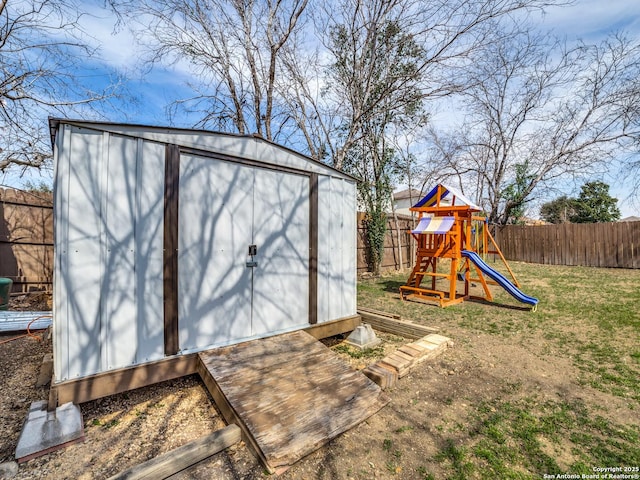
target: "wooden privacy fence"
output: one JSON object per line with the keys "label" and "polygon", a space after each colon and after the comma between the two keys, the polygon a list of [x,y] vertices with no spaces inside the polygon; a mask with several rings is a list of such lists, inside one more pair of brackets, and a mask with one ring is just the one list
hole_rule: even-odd
{"label": "wooden privacy fence", "polygon": [[[13,292],[26,292],[32,290],[50,290],[52,285],[53,259],[53,210],[51,194],[33,194],[16,190],[0,188],[0,277],[8,277],[14,281]],[[415,253],[412,237],[406,232],[413,228],[412,217],[399,215],[397,225],[391,215],[388,219],[382,270],[409,268],[413,266]],[[362,223],[365,214],[358,212],[358,228],[357,245],[358,261],[357,265],[358,273],[366,272],[368,268],[365,256],[365,238]]]}
{"label": "wooden privacy fence", "polygon": [[50,290],[52,285],[53,259],[53,208],[52,195],[44,193],[32,193],[9,189],[0,189],[0,277],[6,277],[13,280],[13,292],[26,292],[34,290]]}
{"label": "wooden privacy fence", "polygon": [[[388,213],[387,226],[387,230],[385,235],[384,252],[381,268],[382,271],[389,270],[396,270],[413,267],[415,258],[414,241],[408,231],[415,227],[411,216],[397,215],[398,222],[396,223],[392,215]],[[358,232],[357,239],[357,269],[358,273],[363,273],[368,271],[368,265],[366,259],[365,248],[366,242],[365,231],[363,226],[363,222],[365,215],[363,212],[358,212],[357,223]]]}
{"label": "wooden privacy fence", "polygon": [[498,227],[495,234],[496,240],[505,257],[509,260],[558,265],[627,268],[640,268],[640,222],[618,222],[614,223],[578,224],[568,224],[533,226],[510,225]]}

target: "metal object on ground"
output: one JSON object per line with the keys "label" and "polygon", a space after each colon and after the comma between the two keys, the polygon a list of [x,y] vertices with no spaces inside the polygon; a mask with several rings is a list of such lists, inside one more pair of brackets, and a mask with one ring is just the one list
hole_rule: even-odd
{"label": "metal object on ground", "polygon": [[30,330],[40,330],[48,328],[52,323],[52,312],[48,311],[0,311],[0,333],[5,332],[14,332]]}
{"label": "metal object on ground", "polygon": [[8,278],[0,277],[0,310],[8,310],[9,300],[13,282],[12,280]]}

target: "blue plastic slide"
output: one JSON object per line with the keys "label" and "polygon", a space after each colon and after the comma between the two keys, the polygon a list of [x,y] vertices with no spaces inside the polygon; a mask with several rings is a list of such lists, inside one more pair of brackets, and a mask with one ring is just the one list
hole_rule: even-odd
{"label": "blue plastic slide", "polygon": [[499,272],[495,270],[485,263],[482,258],[472,251],[462,250],[461,255],[470,259],[482,272],[484,274],[488,276],[495,281],[517,300],[523,303],[529,304],[534,306],[538,304],[539,299],[526,295],[521,291]]}

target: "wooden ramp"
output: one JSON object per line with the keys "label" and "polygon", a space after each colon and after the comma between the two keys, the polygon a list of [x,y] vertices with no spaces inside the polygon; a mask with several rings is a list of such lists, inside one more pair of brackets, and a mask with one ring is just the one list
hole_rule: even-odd
{"label": "wooden ramp", "polygon": [[300,459],[366,419],[389,402],[377,385],[342,361],[337,355],[310,335],[301,331],[265,338],[199,353],[199,373],[228,423],[235,423],[241,428],[245,442],[252,448],[270,472],[281,472]]}

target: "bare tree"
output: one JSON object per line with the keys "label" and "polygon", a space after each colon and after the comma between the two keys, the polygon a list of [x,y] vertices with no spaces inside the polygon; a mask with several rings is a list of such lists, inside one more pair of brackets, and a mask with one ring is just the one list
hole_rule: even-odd
{"label": "bare tree", "polygon": [[80,11],[79,6],[71,1],[61,0],[25,0],[13,2],[1,0],[0,8],[0,172],[12,168],[46,168],[51,158],[50,139],[46,119],[47,115],[65,115],[73,111],[94,115],[115,92],[119,79],[108,79],[100,90],[83,85],[78,74],[79,67],[86,68],[86,61],[95,56],[95,50],[87,46],[86,38],[79,25]]}
{"label": "bare tree", "polygon": [[471,87],[463,92],[463,104],[468,107],[467,119],[459,132],[452,135],[460,141],[453,142],[449,151],[450,167],[461,183],[476,192],[476,198],[489,214],[490,222],[505,223],[512,221],[515,212],[531,199],[538,187],[566,177],[581,178],[607,166],[616,156],[630,147],[640,134],[637,123],[637,106],[640,101],[640,47],[620,35],[612,36],[599,45],[580,45],[570,50],[557,43],[550,44],[547,37],[525,33],[488,46],[484,62],[474,65],[464,79]]}
{"label": "bare tree", "polygon": [[336,154],[335,150],[337,143],[332,141],[340,117],[340,113],[335,104],[326,98],[330,96],[329,89],[325,82],[327,65],[321,60],[322,54],[317,46],[309,52],[287,46],[283,51],[282,61],[284,73],[278,84],[278,89],[282,94],[286,110],[298,134],[292,137],[292,144],[302,151],[306,151],[314,159],[332,164]]}
{"label": "bare tree", "polygon": [[295,39],[295,33],[300,27],[300,21],[308,0],[146,0],[135,2],[113,0],[112,4],[123,17],[137,22],[136,30],[139,41],[149,49],[149,62],[185,62],[193,72],[194,80],[191,85],[196,93],[193,97],[177,102],[173,108],[181,108],[201,118],[196,126],[208,127],[245,134],[256,133],[273,141],[290,121],[288,115],[280,109],[281,97],[277,90],[281,67],[280,58],[286,45]]}
{"label": "bare tree", "polygon": [[[367,2],[363,0],[337,0],[315,10],[315,25],[318,37],[326,50],[319,55],[314,51],[312,61],[300,52],[290,56],[287,62],[290,98],[296,98],[296,108],[311,114],[304,116],[294,114],[298,128],[303,132],[309,153],[324,155],[336,168],[342,168],[348,150],[359,143],[360,130],[369,117],[375,116],[379,103],[373,98],[393,97],[403,101],[398,92],[419,85],[420,100],[424,102],[460,91],[465,85],[458,76],[463,66],[475,61],[480,48],[493,39],[497,22],[509,15],[561,4],[563,0],[438,0],[426,2],[415,0],[402,0]],[[361,31],[365,21],[372,27],[376,24],[366,17],[390,18],[411,39],[413,47],[422,51],[411,71],[395,71],[395,77],[386,85],[370,92],[366,102],[351,106],[352,98],[340,91],[342,87],[331,75],[336,72],[330,68],[324,72],[311,66],[317,58],[324,58],[328,68],[335,65],[334,61],[340,57],[332,38],[337,26],[354,33],[343,38],[360,48],[364,47],[367,37],[358,38],[352,36]],[[368,67],[366,62],[357,64],[359,53],[355,50],[350,58],[341,60],[353,63],[354,71]],[[360,72],[361,85],[366,89],[366,72]],[[390,106],[402,109],[402,104]]]}
{"label": "bare tree", "polygon": [[386,223],[385,213],[391,201],[392,182],[391,177],[399,157],[390,140],[390,129],[394,126],[402,128],[424,126],[426,121],[423,111],[426,100],[450,94],[460,89],[455,72],[472,59],[473,53],[486,43],[496,19],[521,10],[543,6],[546,2],[541,1],[437,0],[433,2],[421,2],[410,0],[341,0],[326,5],[316,17],[315,24],[330,58],[323,82],[325,88],[308,88],[313,81],[306,66],[300,66],[300,59],[291,55],[287,68],[293,81],[291,89],[301,110],[313,114],[297,117],[298,124],[308,143],[308,150],[314,154],[328,157],[335,167],[345,169],[359,177],[359,199],[366,212],[370,267],[375,273],[382,253],[381,247]]}

